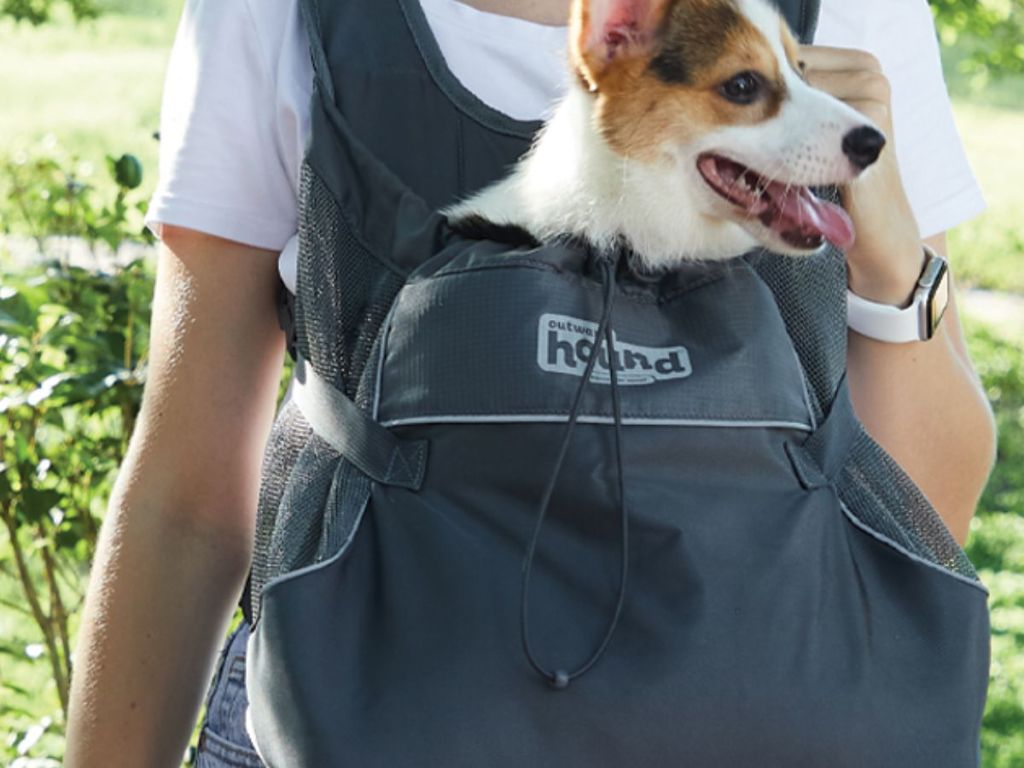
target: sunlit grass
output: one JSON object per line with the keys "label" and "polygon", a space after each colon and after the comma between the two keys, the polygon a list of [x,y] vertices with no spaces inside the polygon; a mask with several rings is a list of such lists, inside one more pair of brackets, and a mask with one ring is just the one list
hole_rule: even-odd
{"label": "sunlit grass", "polygon": [[[1017,110],[975,104],[959,100],[955,102],[956,119],[974,170],[980,182],[989,207],[983,215],[959,227],[951,233],[950,248],[959,282],[989,288],[1024,292],[1024,197],[1024,186],[1019,182],[1024,176],[1024,152],[1021,147],[1024,134],[1024,98]],[[1021,90],[1024,96],[1024,79]]]}
{"label": "sunlit grass", "polygon": [[150,190],[155,183],[158,144],[153,135],[158,130],[160,101],[167,58],[176,23],[176,14],[169,11],[163,15],[139,17],[107,16],[77,26],[66,17],[39,29],[0,20],[0,71],[8,74],[0,80],[0,152],[11,153],[35,145],[46,135],[51,133],[66,150],[101,167],[104,155],[129,152],[139,157],[147,171],[143,189]]}

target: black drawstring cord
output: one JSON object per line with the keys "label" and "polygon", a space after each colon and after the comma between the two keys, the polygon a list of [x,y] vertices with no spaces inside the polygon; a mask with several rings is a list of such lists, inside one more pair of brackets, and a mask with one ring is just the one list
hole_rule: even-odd
{"label": "black drawstring cord", "polygon": [[[555,466],[540,503],[535,528],[524,560],[521,607],[521,625],[523,649],[529,662],[536,672],[547,679],[555,689],[564,689],[574,679],[584,674],[593,667],[604,653],[618,624],[624,603],[628,572],[628,514],[626,506],[622,455],[621,412],[617,378],[615,350],[611,319],[615,288],[615,262],[606,258],[601,263],[604,288],[604,302],[602,315],[595,337],[594,347],[580,383],[577,388]],[[575,671],[570,673],[562,669],[551,671],[544,669],[533,654],[529,638],[529,584],[533,562],[540,533],[577,422],[583,394],[599,356],[602,336],[606,341],[608,352],[608,363],[613,406],[621,530],[621,561],[620,582],[615,609],[602,640],[586,662]]]}

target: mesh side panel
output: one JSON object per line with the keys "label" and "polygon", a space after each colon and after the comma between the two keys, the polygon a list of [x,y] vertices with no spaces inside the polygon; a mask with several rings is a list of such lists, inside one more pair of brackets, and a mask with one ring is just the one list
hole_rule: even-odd
{"label": "mesh side panel", "polygon": [[[809,257],[790,257],[764,252],[751,256],[751,264],[773,293],[810,385],[814,408],[819,418],[828,411],[845,368],[847,351],[846,294],[847,278],[843,254],[834,247]],[[862,432],[852,449],[837,484],[840,496],[852,515],[867,527],[915,555],[967,578],[978,580],[974,568],[931,505],[904,471],[870,436]]]}
{"label": "mesh side panel", "polygon": [[[332,193],[306,163],[301,175],[298,276],[295,315],[297,348],[318,373],[354,399],[366,411],[372,406],[373,387],[366,382],[366,373],[381,327],[405,279],[380,263],[347,230],[345,220]],[[285,406],[272,429],[263,465],[251,583],[251,615],[258,621],[260,596],[266,585],[278,576],[332,556],[348,537],[370,490],[370,482],[311,430],[294,401]]]}
{"label": "mesh side panel", "polygon": [[842,253],[831,247],[821,253],[804,257],[789,257],[762,251],[751,258],[751,264],[772,291],[807,378],[816,415],[820,419],[832,401],[846,365],[847,338],[846,319],[846,269]]}
{"label": "mesh side panel", "polygon": [[291,401],[285,406],[274,425],[265,455],[257,518],[255,550],[253,554],[250,610],[254,623],[258,620],[261,594],[266,585],[278,576],[331,557],[347,541],[370,491],[371,481],[322,439],[312,431],[295,402]]}
{"label": "mesh side panel", "polygon": [[921,558],[967,578],[978,580],[976,571],[929,502],[897,463],[866,433],[862,432],[853,447],[837,482],[839,495],[851,513],[866,526]]}
{"label": "mesh side panel", "polygon": [[[318,561],[322,552],[321,541],[325,517],[324,512],[336,492],[334,478],[342,460],[339,453],[309,428],[297,406],[289,402],[287,415],[289,424],[280,428],[288,433],[287,446],[283,448],[281,458],[273,468],[273,477],[263,485],[269,489],[265,495],[261,492],[259,517],[257,523],[257,541],[252,570],[251,612],[254,625],[259,620],[260,597],[267,584],[277,577]],[[296,453],[295,447],[302,436],[306,437]],[[283,417],[275,426],[275,433],[283,421]]]}
{"label": "mesh side panel", "polygon": [[315,558],[317,562],[330,558],[344,546],[354,530],[366,502],[370,495],[372,480],[365,475],[348,461],[343,459],[337,469],[331,491],[324,514],[322,530]]}
{"label": "mesh side panel", "polygon": [[354,399],[361,375],[383,321],[405,279],[373,257],[347,230],[344,219],[331,192],[308,165],[304,163],[301,176],[299,237],[298,284],[296,307],[297,347],[318,373]]}
{"label": "mesh side panel", "polygon": [[335,471],[340,460],[340,454],[317,434],[312,434],[295,461],[282,496],[266,555],[269,572],[276,574],[283,574],[313,562],[319,544],[324,510],[331,492]]}
{"label": "mesh side panel", "polygon": [[311,431],[294,401],[290,401],[282,408],[271,430],[263,456],[257,512],[256,530],[251,575],[250,609],[254,618],[258,609],[258,597],[267,581],[275,575],[271,570],[268,555],[280,507],[292,468],[309,439]]}

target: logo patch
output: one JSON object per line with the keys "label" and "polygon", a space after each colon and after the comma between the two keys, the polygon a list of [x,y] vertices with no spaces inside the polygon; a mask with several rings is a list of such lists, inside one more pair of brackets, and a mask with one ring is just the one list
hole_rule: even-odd
{"label": "logo patch", "polygon": [[[540,317],[538,329],[537,363],[541,369],[548,372],[582,377],[595,348],[595,338],[599,324],[570,316],[546,313]],[[648,385],[660,381],[685,378],[691,375],[692,368],[688,351],[684,346],[651,347],[623,342],[613,333],[615,348],[614,367],[619,385]],[[602,340],[599,346],[598,357],[590,381],[601,384],[611,384],[607,344]]]}

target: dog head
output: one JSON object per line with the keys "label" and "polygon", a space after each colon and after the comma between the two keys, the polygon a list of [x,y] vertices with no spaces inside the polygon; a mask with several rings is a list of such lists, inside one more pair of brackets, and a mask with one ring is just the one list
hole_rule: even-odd
{"label": "dog head", "polygon": [[802,77],[797,44],[782,15],[765,0],[575,0],[572,11],[570,46],[572,65],[582,84],[594,97],[593,119],[598,131],[613,152],[665,174],[674,174],[694,192],[686,196],[706,217],[738,225],[764,247],[796,255],[816,251],[828,239],[844,249],[854,242],[853,224],[842,209],[815,196],[808,187],[848,183],[876,161],[886,139],[867,118],[832,96],[811,87]]}

